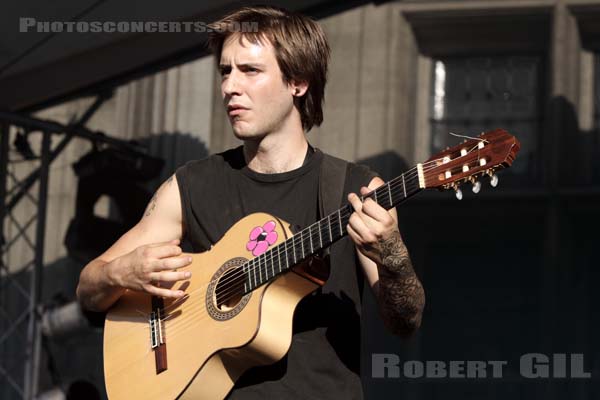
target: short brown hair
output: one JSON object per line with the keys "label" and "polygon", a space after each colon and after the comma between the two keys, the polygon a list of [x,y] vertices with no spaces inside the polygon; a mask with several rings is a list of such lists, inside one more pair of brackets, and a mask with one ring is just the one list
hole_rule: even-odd
{"label": "short brown hair", "polygon": [[[303,130],[308,131],[315,125],[320,125],[324,119],[322,110],[330,49],[323,31],[319,24],[308,17],[279,8],[268,6],[256,6],[254,7],[245,7],[230,13],[210,25],[209,46],[219,62],[224,41],[232,34],[238,34],[253,43],[259,43],[264,38],[268,39],[274,49],[277,61],[285,82],[308,82],[307,92],[301,97],[295,99],[295,104],[300,113]],[[258,29],[246,31],[238,29],[242,26],[254,26]]]}

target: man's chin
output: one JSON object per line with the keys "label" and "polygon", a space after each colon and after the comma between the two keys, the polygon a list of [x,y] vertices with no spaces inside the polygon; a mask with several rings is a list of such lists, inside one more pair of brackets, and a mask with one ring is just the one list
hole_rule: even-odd
{"label": "man's chin", "polygon": [[240,140],[247,140],[252,139],[254,135],[245,131],[241,131],[237,130],[234,129],[233,132],[235,137]]}
{"label": "man's chin", "polygon": [[237,129],[233,126],[233,132],[235,137],[240,140],[254,140],[262,138],[265,135],[258,133],[245,129]]}

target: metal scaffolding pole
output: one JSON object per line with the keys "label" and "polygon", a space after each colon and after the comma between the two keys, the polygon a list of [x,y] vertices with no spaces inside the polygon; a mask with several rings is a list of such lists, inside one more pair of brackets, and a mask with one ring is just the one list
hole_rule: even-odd
{"label": "metal scaffolding pole", "polygon": [[[50,121],[44,121],[15,113],[0,112],[0,398],[4,400],[20,399],[33,400],[38,394],[38,387],[42,346],[41,321],[42,306],[41,301],[44,261],[44,246],[48,192],[49,172],[51,163],[75,136],[89,139],[97,143],[103,143],[116,147],[130,149],[138,146],[86,129],[84,124],[111,94],[106,94],[98,97],[81,118],[72,125],[66,126]],[[17,129],[11,129],[11,125],[20,130],[23,139],[27,142],[27,132],[41,132],[42,138],[39,156],[26,157],[16,160],[11,145],[17,138]],[[26,261],[23,265],[16,266],[14,260],[9,260],[9,249],[20,244],[25,251],[18,254]],[[37,163],[24,178],[16,172],[15,165],[22,162]],[[33,203],[35,210],[31,216],[18,207],[26,201]],[[62,139],[52,150],[51,145],[52,135],[63,135]],[[34,228],[36,233],[29,234]]]}
{"label": "metal scaffolding pole", "polygon": [[[0,259],[0,290],[2,297],[0,308],[1,325],[0,338],[0,377],[1,387],[0,397],[8,399],[19,398],[33,400],[36,393],[36,371],[39,355],[39,319],[37,307],[41,292],[41,270],[43,266],[43,246],[36,246],[35,243],[43,243],[45,226],[45,204],[47,196],[49,163],[50,133],[43,132],[41,157],[39,157],[41,174],[37,200],[30,192],[26,196],[37,208],[37,212],[26,223],[22,223],[14,212],[6,207],[7,201],[12,193],[21,185],[17,174],[9,169],[11,153],[10,148],[11,127],[5,122],[2,126],[2,157],[0,171],[2,187],[0,194],[2,202],[2,251]],[[17,269],[11,267],[8,255],[10,248],[21,241],[32,254],[32,259]],[[28,228],[35,223],[36,233],[34,241],[28,235]]]}
{"label": "metal scaffolding pole", "polygon": [[38,200],[39,207],[38,208],[35,247],[34,271],[30,276],[30,299],[28,312],[29,316],[27,336],[27,349],[28,353],[26,359],[24,373],[24,398],[28,400],[36,397],[38,389],[38,384],[41,338],[40,326],[41,318],[39,306],[41,299],[44,246],[45,233],[49,171],[51,154],[50,155],[51,136],[51,132],[43,131],[41,158],[39,191]]}

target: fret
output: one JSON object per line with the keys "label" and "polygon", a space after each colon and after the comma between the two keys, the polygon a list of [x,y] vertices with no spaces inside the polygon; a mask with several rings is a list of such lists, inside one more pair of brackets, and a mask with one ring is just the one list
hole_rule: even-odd
{"label": "fret", "polygon": [[281,265],[281,249],[279,249],[280,245],[279,245],[275,248],[278,248],[277,254],[278,256],[278,260],[279,272],[282,272]]}
{"label": "fret", "polygon": [[391,191],[390,183],[388,181],[387,185],[388,193],[390,208],[393,206],[392,194]]}
{"label": "fret", "polygon": [[252,289],[252,285],[251,268],[252,262],[251,259],[248,263],[247,269],[246,271],[248,282],[248,290],[250,290]]}
{"label": "fret", "polygon": [[269,264],[270,260],[268,260],[269,256],[268,258],[269,252],[265,252],[264,254],[265,262],[265,267],[263,272],[264,274],[264,281],[261,277],[261,283],[263,283],[267,281],[269,277],[268,268],[269,270]]}
{"label": "fret", "polygon": [[302,234],[303,236],[303,231],[300,231],[300,241],[301,245],[302,255],[301,259],[303,259],[305,258],[304,241]]}
{"label": "fret", "polygon": [[247,263],[244,263],[242,266],[243,276],[246,277],[244,284],[244,293],[246,293],[249,291],[248,284]]}
{"label": "fret", "polygon": [[323,245],[321,231],[321,221],[320,219],[317,223],[317,227],[319,234],[319,238],[320,248],[323,248]]}
{"label": "fret", "polygon": [[285,251],[285,256],[286,266],[286,270],[289,270],[288,252],[287,244],[288,240],[286,240],[284,241]]}
{"label": "fret", "polygon": [[263,253],[263,260],[264,258],[263,268],[261,268],[262,271],[260,279],[261,279],[261,284],[265,282],[267,280],[268,274],[268,252],[264,252],[266,253]]}
{"label": "fret", "polygon": [[379,199],[378,202],[379,205],[384,208],[387,209],[388,207],[386,203],[387,199],[384,196],[383,190],[385,189],[384,187],[380,187],[375,191],[376,193],[376,198]]}
{"label": "fret", "polygon": [[377,193],[376,189],[375,191],[373,191],[375,203],[376,202],[378,203]]}
{"label": "fret", "polygon": [[259,256],[259,280],[259,281],[261,285],[263,281],[262,278],[262,262],[260,260],[261,258],[265,258],[265,262],[266,261],[266,257],[264,257],[266,254],[267,253],[264,253]]}
{"label": "fret", "polygon": [[329,233],[330,243],[333,243],[333,241],[331,227],[330,216],[327,217],[327,222]]}
{"label": "fret", "polygon": [[405,181],[404,174],[400,175],[402,176],[402,180],[404,193],[404,198],[408,197],[407,196],[406,191]]}
{"label": "fret", "polygon": [[294,241],[295,235],[291,237],[292,242],[292,246],[294,261],[294,266],[297,262],[296,253],[296,247]]}
{"label": "fret", "polygon": [[266,253],[264,253],[260,255],[259,260],[258,275],[258,279],[257,286],[259,286],[264,282],[263,277],[265,265],[266,257]]}
{"label": "fret", "polygon": [[308,229],[309,231],[309,235],[310,247],[311,251],[310,254],[314,253],[312,238],[312,236],[311,229],[313,225],[310,225]]}
{"label": "fret", "polygon": [[[256,266],[254,265],[252,269],[253,276],[254,280],[254,284],[253,287],[257,287],[256,272]],[[253,261],[253,265],[254,264],[257,262]]]}
{"label": "fret", "polygon": [[342,229],[341,214],[341,209],[338,209],[337,213],[338,213],[339,232],[340,237],[341,236],[343,231]]}
{"label": "fret", "polygon": [[272,248],[269,252],[271,253],[271,267],[272,273],[271,277],[275,276],[274,265],[274,261],[273,256],[274,258],[273,250]]}

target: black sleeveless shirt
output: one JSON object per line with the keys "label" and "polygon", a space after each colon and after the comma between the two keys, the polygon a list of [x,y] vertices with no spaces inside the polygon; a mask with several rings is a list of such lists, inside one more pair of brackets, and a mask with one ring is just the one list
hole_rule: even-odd
{"label": "black sleeveless shirt", "polygon": [[[301,301],[295,310],[292,342],[288,354],[281,360],[272,365],[252,368],[241,376],[228,398],[233,399],[260,399],[273,398],[297,399],[316,398],[349,399],[362,398],[362,388],[360,380],[360,318],[363,278],[356,256],[353,243],[346,237],[332,246],[330,277],[324,286]],[[242,146],[201,160],[189,162],[175,171],[181,197],[185,240],[189,242],[195,252],[205,251],[217,242],[240,218],[255,212],[266,212],[302,229],[319,219],[318,197],[320,168],[324,155],[317,148],[300,168],[284,173],[264,174],[249,170],[244,160]],[[360,186],[366,186],[376,174],[364,166],[348,163],[343,193],[359,192]]]}

